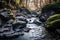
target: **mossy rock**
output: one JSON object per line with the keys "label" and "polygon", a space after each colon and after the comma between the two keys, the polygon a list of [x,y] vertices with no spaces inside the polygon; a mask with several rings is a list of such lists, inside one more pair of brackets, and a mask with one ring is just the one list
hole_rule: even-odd
{"label": "mossy rock", "polygon": [[44,22],[51,16],[55,14],[60,14],[60,3],[59,2],[57,3],[53,3],[46,5],[42,8],[41,13],[39,16],[40,21]]}
{"label": "mossy rock", "polygon": [[9,15],[10,18],[14,19],[15,17],[13,13],[11,12]]}
{"label": "mossy rock", "polygon": [[60,28],[60,14],[56,14],[54,15],[49,17],[46,22],[47,26],[48,27],[59,28]]}

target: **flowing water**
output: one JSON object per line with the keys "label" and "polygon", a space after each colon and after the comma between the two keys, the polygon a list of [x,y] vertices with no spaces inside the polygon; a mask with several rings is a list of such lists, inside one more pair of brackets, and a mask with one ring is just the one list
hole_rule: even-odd
{"label": "flowing water", "polygon": [[14,39],[17,40],[44,40],[42,39],[46,36],[46,32],[44,26],[43,28],[44,24],[42,23],[39,25],[33,23],[33,19],[31,22],[30,20],[27,24],[27,27],[32,29],[28,32],[26,33],[25,31],[24,35],[19,37],[20,38]]}

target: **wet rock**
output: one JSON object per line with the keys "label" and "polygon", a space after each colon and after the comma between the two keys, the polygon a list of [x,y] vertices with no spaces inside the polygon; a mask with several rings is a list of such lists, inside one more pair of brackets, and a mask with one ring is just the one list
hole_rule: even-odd
{"label": "wet rock", "polygon": [[[18,17],[18,16],[15,17],[15,19],[10,18],[11,16],[9,16],[9,13],[7,13],[8,11],[6,11],[6,13],[5,13],[5,11],[0,14],[0,16],[3,16],[1,18],[3,18],[4,17],[6,19],[6,18],[9,18],[9,20],[8,19],[6,20],[7,22],[3,22],[3,20],[2,19],[0,21],[2,21],[0,22],[1,23],[0,25],[3,24],[4,23],[4,25],[2,25],[0,28],[1,30],[0,30],[0,34],[1,34],[0,36],[1,36],[2,39],[4,37],[4,38],[12,38],[20,35],[20,36],[23,36],[24,34],[23,32],[25,31],[22,28],[25,28],[26,27],[26,23],[27,23],[26,19],[24,17],[21,17],[21,16]],[[2,24],[1,22],[3,22]],[[6,14],[6,15],[3,15]],[[7,16],[5,17],[5,16]],[[5,21],[5,20],[4,20]],[[28,30],[29,31],[29,30]]]}
{"label": "wet rock", "polygon": [[32,28],[23,28],[24,32],[29,32],[31,29]]}
{"label": "wet rock", "polygon": [[27,9],[25,7],[21,7],[21,12],[25,14],[31,14],[31,12]]}
{"label": "wet rock", "polygon": [[52,10],[47,12],[41,13],[40,18],[39,16],[40,21],[45,22],[50,16],[54,15],[54,10],[53,12]]}

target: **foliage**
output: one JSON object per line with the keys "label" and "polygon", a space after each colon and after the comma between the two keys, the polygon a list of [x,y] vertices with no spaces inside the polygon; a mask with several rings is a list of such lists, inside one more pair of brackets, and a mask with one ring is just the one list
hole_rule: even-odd
{"label": "foliage", "polygon": [[47,5],[42,8],[42,12],[44,12],[52,10],[56,13],[60,13],[60,2],[55,2],[57,3],[52,3]]}
{"label": "foliage", "polygon": [[20,0],[1,0],[0,3],[1,7],[0,5],[0,9],[7,8],[11,9],[15,9],[20,8]]}

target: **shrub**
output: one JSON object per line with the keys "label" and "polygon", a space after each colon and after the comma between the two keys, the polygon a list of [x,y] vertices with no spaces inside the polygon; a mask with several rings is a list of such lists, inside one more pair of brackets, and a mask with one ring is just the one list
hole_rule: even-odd
{"label": "shrub", "polygon": [[57,13],[58,11],[60,14],[60,3],[52,3],[54,4],[49,4],[45,6],[42,8],[42,12],[44,12],[52,10]]}

